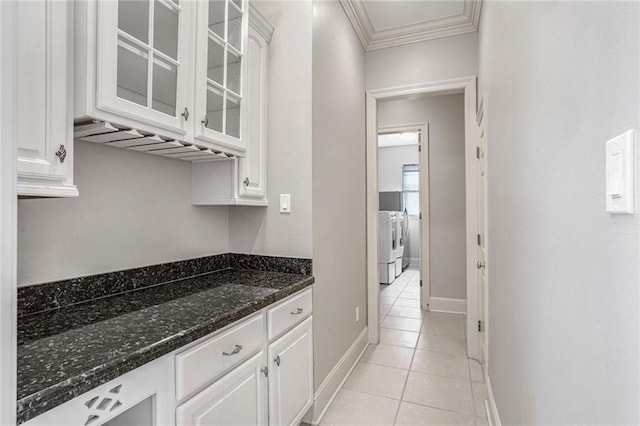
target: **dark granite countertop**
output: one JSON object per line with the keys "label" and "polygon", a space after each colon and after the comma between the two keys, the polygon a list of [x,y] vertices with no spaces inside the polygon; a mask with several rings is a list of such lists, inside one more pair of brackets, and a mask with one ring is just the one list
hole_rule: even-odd
{"label": "dark granite countertop", "polygon": [[89,300],[53,310],[33,313],[19,317],[17,360],[17,422],[22,423],[127,372],[241,319],[312,284],[315,280],[311,275],[232,268]]}

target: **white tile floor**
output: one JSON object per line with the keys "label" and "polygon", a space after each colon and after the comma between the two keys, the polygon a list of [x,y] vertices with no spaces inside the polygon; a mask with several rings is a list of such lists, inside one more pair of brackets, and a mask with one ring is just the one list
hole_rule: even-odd
{"label": "white tile floor", "polygon": [[465,317],[461,315],[423,312],[419,305],[419,274],[417,269],[408,269],[390,285],[381,286],[380,344],[368,348],[327,411],[322,421],[322,426],[381,425],[487,425],[484,405],[486,390],[480,364],[466,358],[465,343]]}

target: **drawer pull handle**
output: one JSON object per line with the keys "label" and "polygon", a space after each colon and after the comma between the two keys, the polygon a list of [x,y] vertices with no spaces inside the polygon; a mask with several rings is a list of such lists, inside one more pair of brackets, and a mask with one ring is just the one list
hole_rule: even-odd
{"label": "drawer pull handle", "polygon": [[303,308],[297,308],[297,311],[296,312],[292,312],[289,314],[294,315],[299,315],[303,313]]}
{"label": "drawer pull handle", "polygon": [[235,345],[235,347],[233,351],[229,353],[227,352],[223,352],[223,355],[226,356],[231,356],[239,353],[243,348],[241,345]]}

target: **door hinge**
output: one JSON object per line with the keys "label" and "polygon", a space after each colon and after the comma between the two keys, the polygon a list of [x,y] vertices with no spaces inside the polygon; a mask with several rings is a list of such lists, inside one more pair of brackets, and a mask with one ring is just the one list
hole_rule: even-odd
{"label": "door hinge", "polygon": [[477,322],[478,326],[478,332],[482,332],[483,330],[483,325],[482,321],[478,320]]}
{"label": "door hinge", "polygon": [[480,159],[480,148],[478,145],[476,148],[476,158],[479,159]]}
{"label": "door hinge", "polygon": [[424,281],[420,280],[420,287],[423,287],[423,282]]}
{"label": "door hinge", "polygon": [[421,145],[418,145],[418,151],[421,152]]}
{"label": "door hinge", "polygon": [[477,245],[480,246],[481,244],[481,235],[479,234],[477,234]]}
{"label": "door hinge", "polygon": [[422,220],[422,214],[420,211],[419,215],[419,219]]}
{"label": "door hinge", "polygon": [[260,371],[265,375],[263,376],[268,377],[268,367],[267,366],[263,367]]}

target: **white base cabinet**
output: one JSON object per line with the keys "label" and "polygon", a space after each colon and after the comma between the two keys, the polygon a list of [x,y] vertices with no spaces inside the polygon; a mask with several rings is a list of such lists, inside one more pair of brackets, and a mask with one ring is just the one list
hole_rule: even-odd
{"label": "white base cabinet", "polygon": [[123,375],[24,423],[24,426],[124,426],[169,426],[174,424],[173,365],[174,357],[169,354],[155,360],[145,365]]}
{"label": "white base cabinet", "polygon": [[267,379],[264,367],[266,363],[264,352],[260,352],[223,377],[178,408],[176,414],[177,424],[181,426],[236,425],[266,425],[268,421],[267,400]]}
{"label": "white base cabinet", "polygon": [[17,191],[19,196],[48,197],[75,197],[79,193],[73,182],[73,118],[72,114],[73,96],[73,24],[74,2],[50,0],[38,1],[21,1],[18,5],[18,40],[17,135],[17,154],[18,184]]}
{"label": "white base cabinet", "polygon": [[271,344],[268,351],[270,362],[269,393],[269,407],[270,419],[269,424],[275,426],[297,426],[313,403],[313,354],[312,319],[308,318],[301,324]]}
{"label": "white base cabinet", "polygon": [[[198,363],[200,377],[209,377],[213,383],[185,401],[177,408],[176,417],[178,426],[216,426],[223,425],[264,426],[268,424],[273,426],[298,425],[313,403],[313,355],[311,289],[307,289],[291,296],[251,318],[245,320],[216,336],[208,337],[178,355],[181,359],[176,362],[176,366],[181,366],[176,377],[178,404],[182,395],[190,395],[189,390],[195,387],[181,385],[188,377],[179,371],[188,371]],[[201,357],[195,357],[195,353],[205,355],[208,360],[220,354],[230,370],[220,378],[215,379],[225,368],[224,362],[217,365],[210,365]],[[261,350],[256,349],[255,342],[259,335],[262,339]],[[248,324],[262,324],[262,329],[248,328]],[[250,358],[242,363],[251,352],[257,352]],[[273,330],[279,330],[279,335],[274,335]],[[192,378],[188,383],[195,383]]]}

